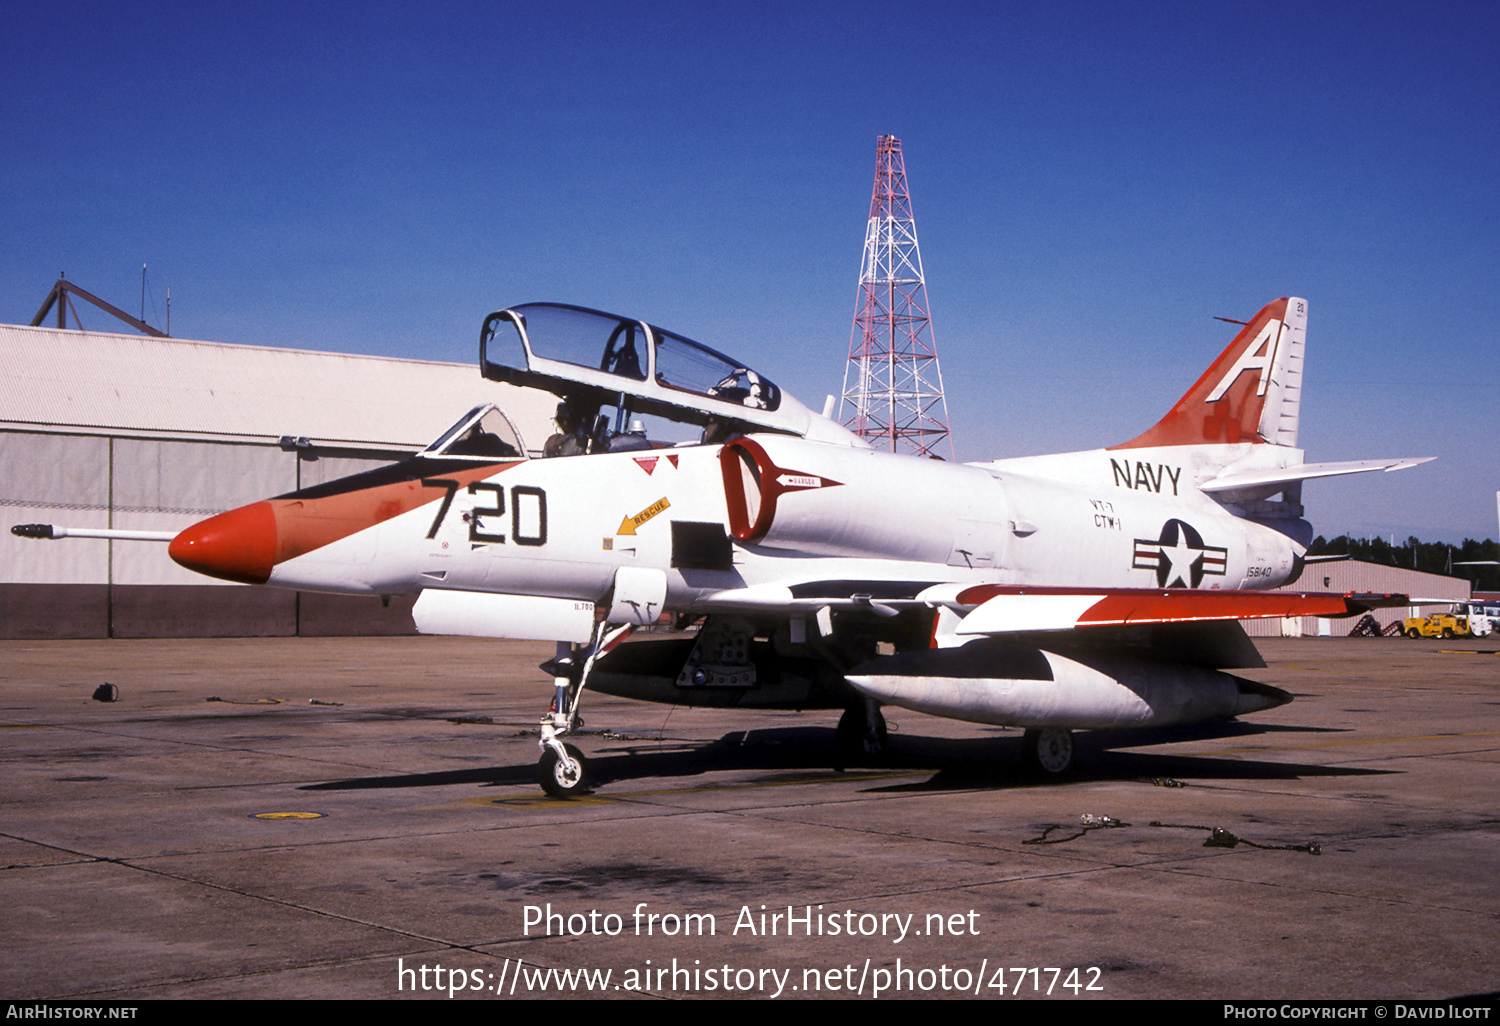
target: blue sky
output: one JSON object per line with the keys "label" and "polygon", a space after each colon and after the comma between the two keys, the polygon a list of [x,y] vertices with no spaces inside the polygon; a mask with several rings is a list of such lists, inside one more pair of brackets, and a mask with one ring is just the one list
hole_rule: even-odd
{"label": "blue sky", "polygon": [[[744,358],[815,408],[842,385],[878,134],[902,138],[958,457],[971,460],[1106,446],[1140,433],[1168,408],[1234,335],[1215,315],[1245,319],[1274,297],[1299,294],[1311,304],[1301,442],[1311,461],[1438,454],[1431,466],[1307,486],[1308,515],[1321,533],[1495,537],[1500,441],[1500,4],[876,3],[843,4],[583,3],[135,4],[38,2],[11,8],[0,50],[0,322],[28,323],[58,272],[132,312],[140,306],[140,265],[149,264],[148,320],[160,324],[170,284],[174,336],[468,362],[486,312],[523,301],[560,300],[639,316]],[[105,317],[83,312],[85,327],[111,328]]]}

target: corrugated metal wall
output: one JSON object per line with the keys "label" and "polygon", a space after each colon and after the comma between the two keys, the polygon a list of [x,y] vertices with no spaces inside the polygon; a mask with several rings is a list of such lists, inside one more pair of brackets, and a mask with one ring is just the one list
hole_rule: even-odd
{"label": "corrugated metal wall", "polygon": [[410,633],[409,600],[384,607],[378,599],[301,594],[218,583],[175,565],[162,543],[75,539],[48,542],[14,537],[7,528],[14,523],[46,523],[66,526],[175,531],[213,514],[267,497],[351,474],[399,458],[403,452],[349,454],[335,450],[303,449],[289,453],[274,445],[0,430],[0,505],[7,530],[0,534],[0,637],[28,638]]}
{"label": "corrugated metal wall", "polygon": [[[410,600],[313,595],[216,583],[172,564],[162,543],[77,539],[55,542],[15,538],[8,528],[17,523],[175,531],[217,512],[387,463],[428,443],[469,408],[496,401],[535,448],[550,434],[555,396],[485,381],[474,366],[0,324],[0,564],[0,637],[104,637],[410,633]],[[282,435],[311,438],[310,445],[288,452],[278,444]]]}
{"label": "corrugated metal wall", "polygon": [[542,435],[526,441],[537,449],[545,440],[555,401],[553,397],[484,380],[474,364],[458,364],[7,325],[0,325],[0,420],[15,425],[80,428],[98,433],[236,436],[257,442],[288,434],[331,445],[420,446],[429,442],[467,409],[485,401],[497,402],[529,437],[532,423]]}
{"label": "corrugated metal wall", "polygon": [[[1312,592],[1404,594],[1413,599],[1439,599],[1458,603],[1468,599],[1471,585],[1467,580],[1422,572],[1411,569],[1347,559],[1308,564],[1299,580],[1280,591]],[[1353,628],[1358,618],[1334,620],[1306,617],[1284,621],[1276,619],[1245,621],[1246,630],[1251,636],[1308,635],[1344,636]],[[1374,615],[1383,628],[1400,619],[1439,611],[1440,607],[1403,607],[1375,610]]]}

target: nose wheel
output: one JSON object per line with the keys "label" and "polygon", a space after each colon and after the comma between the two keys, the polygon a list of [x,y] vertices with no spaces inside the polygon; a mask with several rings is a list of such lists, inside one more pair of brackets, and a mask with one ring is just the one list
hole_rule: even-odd
{"label": "nose wheel", "polygon": [[568,799],[584,795],[588,790],[588,774],[586,761],[579,749],[570,744],[559,743],[555,746],[548,746],[543,753],[538,765],[538,781],[546,794],[553,798]]}

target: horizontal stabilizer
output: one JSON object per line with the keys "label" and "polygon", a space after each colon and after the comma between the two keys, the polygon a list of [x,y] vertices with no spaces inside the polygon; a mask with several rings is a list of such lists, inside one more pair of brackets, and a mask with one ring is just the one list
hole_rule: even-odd
{"label": "horizontal stabilizer", "polygon": [[1309,464],[1302,464],[1289,467],[1224,475],[1200,485],[1202,491],[1212,494],[1260,489],[1270,486],[1281,486],[1312,479],[1378,471],[1395,471],[1428,462],[1436,457],[1424,457]]}
{"label": "horizontal stabilizer", "polygon": [[1207,591],[1192,589],[1075,589],[980,585],[962,592],[958,597],[961,605],[978,606],[958,623],[954,632],[960,635],[996,635],[1035,631],[1061,631],[1084,627],[1311,616],[1336,618],[1355,615],[1376,607],[1408,605],[1406,596],[1396,595],[1230,591]]}

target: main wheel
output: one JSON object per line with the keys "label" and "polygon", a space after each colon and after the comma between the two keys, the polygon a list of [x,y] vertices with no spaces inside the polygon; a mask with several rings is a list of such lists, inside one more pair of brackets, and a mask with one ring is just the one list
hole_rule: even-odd
{"label": "main wheel", "polygon": [[885,719],[879,708],[870,708],[867,714],[865,705],[848,708],[841,716],[836,731],[837,769],[841,770],[848,765],[864,762],[883,755],[887,746],[888,731]]}
{"label": "main wheel", "polygon": [[538,781],[545,792],[553,798],[568,799],[587,793],[588,787],[586,762],[581,752],[572,744],[563,744],[568,759],[560,759],[555,751],[550,747],[545,750],[538,764]]}
{"label": "main wheel", "polygon": [[1023,751],[1028,764],[1052,778],[1062,775],[1072,769],[1074,761],[1074,744],[1071,731],[1060,728],[1026,730],[1023,740]]}

